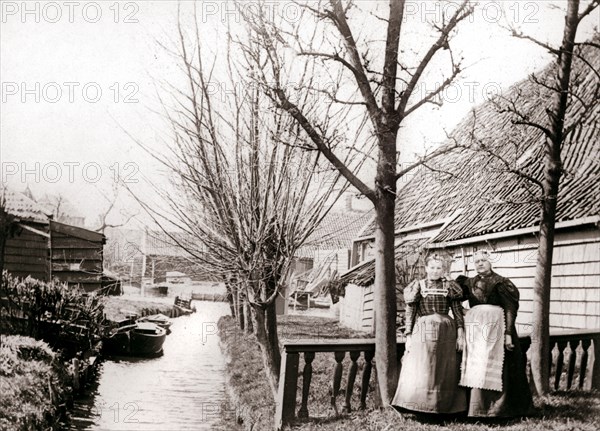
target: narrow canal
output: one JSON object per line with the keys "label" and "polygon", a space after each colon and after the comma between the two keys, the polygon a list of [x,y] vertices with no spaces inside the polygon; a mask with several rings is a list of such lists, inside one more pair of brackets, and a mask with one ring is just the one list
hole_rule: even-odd
{"label": "narrow canal", "polygon": [[172,332],[165,341],[163,356],[151,359],[125,358],[105,360],[101,366],[97,383],[87,390],[85,395],[76,401],[72,414],[71,430],[207,430],[218,429],[219,419],[226,405],[224,368],[225,362],[218,345],[217,322],[220,317],[229,313],[229,307],[226,303],[193,301],[197,313],[173,319]]}

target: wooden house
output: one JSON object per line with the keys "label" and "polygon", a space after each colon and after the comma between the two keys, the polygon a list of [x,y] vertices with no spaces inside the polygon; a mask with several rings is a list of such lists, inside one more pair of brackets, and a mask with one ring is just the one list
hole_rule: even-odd
{"label": "wooden house", "polygon": [[103,234],[82,228],[53,221],[50,221],[51,248],[51,266],[52,276],[71,285],[79,285],[89,292],[102,288],[103,260],[103,247],[106,240]]}
{"label": "wooden house", "polygon": [[[472,252],[484,248],[493,252],[493,269],[501,275],[509,277],[520,290],[521,298],[517,321],[519,330],[526,334],[530,326],[533,306],[533,281],[535,276],[540,216],[539,191],[527,180],[506,170],[505,161],[538,179],[542,177],[544,136],[534,129],[515,125],[510,113],[500,113],[491,101],[478,107],[459,124],[452,135],[452,141],[471,148],[453,152],[436,161],[434,171],[423,168],[399,184],[395,220],[396,247],[402,257],[413,246],[412,262],[432,249],[445,249],[453,258],[449,273],[454,277],[460,274],[474,275]],[[574,73],[581,81],[579,88],[581,100],[594,106],[585,119],[567,138],[562,149],[564,173],[561,179],[556,218],[556,230],[551,289],[550,324],[552,329],[600,329],[600,105],[593,97],[593,91],[599,83],[599,76],[590,71],[587,64],[578,59],[574,63]],[[353,267],[341,277],[347,285],[344,301],[348,314],[341,319],[348,326],[369,331],[373,329],[374,226],[372,222],[354,242]],[[548,91],[527,81],[512,86],[504,96],[518,99],[517,105],[533,119],[542,119],[550,96]],[[596,70],[600,70],[600,55],[597,49],[586,49],[587,60]],[[569,122],[581,112],[581,105],[575,102],[568,114]]]}
{"label": "wooden house", "polygon": [[[310,306],[310,298],[325,294],[329,282],[350,268],[352,242],[359,232],[372,217],[372,212],[352,209],[350,196],[346,201],[346,206],[344,210],[333,210],[325,216],[319,225],[309,237],[303,247],[298,250],[290,273],[289,284],[286,294],[282,296],[288,300],[294,296],[294,304],[300,296]],[[282,303],[277,309],[284,313],[287,306]]]}
{"label": "wooden house", "polygon": [[6,199],[6,212],[14,217],[14,224],[11,235],[5,238],[4,263],[4,269],[18,277],[25,277],[29,275],[40,280],[50,280],[51,268],[49,256],[50,244],[50,237],[49,214],[26,195],[9,190],[3,188],[2,192]]}
{"label": "wooden house", "polygon": [[103,286],[103,248],[105,241],[104,235],[87,229],[53,221],[52,215],[25,194],[6,190],[6,211],[14,217],[12,234],[6,239],[4,258],[4,268],[13,275],[19,277],[30,276],[39,280],[48,281],[55,278],[71,285],[79,285],[87,291],[96,290]]}

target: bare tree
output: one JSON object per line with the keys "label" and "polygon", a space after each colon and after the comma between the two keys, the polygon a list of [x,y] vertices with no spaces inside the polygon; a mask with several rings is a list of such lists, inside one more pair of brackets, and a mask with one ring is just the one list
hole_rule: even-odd
{"label": "bare tree", "polygon": [[114,213],[115,207],[118,201],[119,195],[123,188],[122,184],[123,180],[119,177],[118,181],[113,182],[110,194],[105,193],[99,190],[99,191],[108,203],[108,205],[104,211],[98,215],[98,226],[94,231],[104,234],[107,228],[118,228],[126,225],[135,217],[139,214],[139,212],[131,213],[122,210],[120,213],[121,217],[121,221],[116,223],[108,221]]}
{"label": "bare tree", "polygon": [[[406,2],[402,0],[388,2],[388,17],[377,16],[377,9],[383,2],[358,3],[330,0],[299,5],[303,13],[294,23],[278,22],[268,15],[268,7],[240,8],[251,32],[250,39],[261,46],[259,53],[251,46],[246,52],[247,59],[255,65],[253,78],[276,105],[287,112],[309,140],[308,150],[317,151],[375,206],[376,216],[375,320],[376,360],[381,397],[386,404],[390,401],[397,383],[395,270],[394,255],[395,230],[394,221],[397,181],[415,167],[455,149],[452,145],[444,146],[426,155],[413,165],[400,169],[398,130],[416,110],[428,103],[438,103],[441,94],[461,72],[460,60],[454,58],[449,42],[459,23],[472,13],[473,5],[466,1],[456,6],[448,17],[444,13],[425,35],[427,42],[423,52],[413,52],[415,40],[402,35]],[[340,155],[348,152],[374,158],[375,164],[374,186],[369,185],[373,179],[360,179]],[[418,88],[437,61],[446,62],[450,65],[449,71],[436,90],[420,98]],[[296,77],[300,70],[309,75],[300,85]],[[308,106],[299,104],[309,95],[316,101]],[[335,124],[335,128],[323,127],[323,121]],[[360,10],[358,4],[372,11]]]}
{"label": "bare tree", "polygon": [[[534,384],[538,394],[546,394],[549,389],[550,356],[549,333],[550,299],[554,238],[560,182],[566,173],[563,164],[565,143],[574,138],[590,118],[598,115],[600,92],[600,45],[598,36],[588,42],[576,43],[577,30],[581,21],[600,5],[600,0],[592,0],[581,8],[579,0],[568,0],[561,46],[556,48],[523,33],[515,27],[509,27],[514,36],[532,41],[553,54],[556,60],[552,67],[529,77],[531,85],[529,91],[525,92],[519,89],[507,97],[499,97],[494,103],[498,112],[503,115],[507,115],[521,134],[530,135],[521,140],[517,138],[505,144],[514,147],[509,152],[505,149],[501,152],[475,135],[476,118],[474,118],[471,136],[474,150],[485,153],[501,172],[519,177],[521,192],[511,204],[521,205],[536,202],[541,208],[538,252],[534,285],[532,326],[531,367]],[[522,146],[537,141],[541,146]]]}
{"label": "bare tree", "polygon": [[64,204],[66,200],[62,194],[58,194],[53,196],[46,196],[47,202],[46,208],[53,216],[54,220],[59,221],[65,216],[64,211]]}
{"label": "bare tree", "polygon": [[[598,81],[590,99],[581,90],[591,83],[582,83],[579,78],[572,76],[573,59],[578,57],[590,66],[586,75],[594,74],[598,75],[599,71],[583,55],[583,46],[576,43],[577,29],[582,20],[600,5],[600,0],[592,0],[580,10],[580,0],[568,0],[562,43],[559,48],[552,47],[514,29],[515,36],[529,39],[548,50],[556,56],[556,68],[552,76],[542,77],[532,76],[534,83],[551,91],[552,95],[549,106],[546,110],[546,118],[536,119],[532,118],[513,104],[506,108],[516,116],[515,124],[522,124],[542,132],[544,136],[544,173],[539,185],[542,189],[541,206],[540,231],[536,275],[534,280],[533,325],[532,339],[536,341],[531,347],[531,369],[536,390],[540,394],[546,394],[549,389],[549,357],[550,351],[549,338],[550,290],[551,286],[553,247],[554,243],[556,214],[560,180],[564,172],[561,151],[564,142],[582,123],[589,114],[598,108],[599,87]],[[600,55],[600,46],[596,40],[589,44],[591,48],[586,52],[595,56]]]}
{"label": "bare tree", "polygon": [[[240,312],[239,301],[245,299],[251,305],[253,321],[251,326],[260,346],[266,374],[274,396],[277,392],[281,358],[279,348],[275,302],[284,287],[286,276],[296,251],[307,239],[345,188],[336,186],[339,174],[321,161],[321,153],[303,151],[306,144],[294,122],[247,80],[247,70],[258,66],[233,63],[235,44],[230,43],[226,67],[216,76],[213,71],[221,66],[215,59],[207,67],[198,17],[194,16],[194,25],[188,37],[180,21],[178,46],[176,50],[169,49],[178,61],[184,74],[187,88],[169,84],[169,98],[162,97],[165,114],[172,128],[173,143],[170,154],[155,156],[167,169],[172,181],[172,190],[158,189],[164,202],[159,208],[142,200],[142,205],[167,234],[166,225],[172,225],[192,240],[184,244],[178,236],[171,234],[171,239],[190,254],[210,272],[225,282],[234,298],[234,311]],[[214,83],[229,90],[226,101],[214,96]]]}

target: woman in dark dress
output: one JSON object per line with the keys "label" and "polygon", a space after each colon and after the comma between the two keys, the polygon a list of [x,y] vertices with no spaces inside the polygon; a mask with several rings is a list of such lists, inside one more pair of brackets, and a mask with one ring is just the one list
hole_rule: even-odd
{"label": "woman in dark dress", "polygon": [[527,415],[532,407],[532,398],[525,371],[525,361],[521,349],[515,326],[515,321],[519,304],[519,291],[510,280],[492,271],[488,253],[484,251],[474,253],[474,262],[477,275],[471,278],[461,276],[456,280],[461,286],[470,306],[465,316],[466,338],[465,349],[463,353],[461,378],[460,385],[471,388],[470,393],[468,415],[475,417],[514,417]]}
{"label": "woman in dark dress", "polygon": [[[427,278],[423,280],[415,280],[404,289],[404,296],[406,307],[406,352],[403,358],[397,391],[391,404],[396,407],[419,412],[452,414],[466,411],[466,390],[458,386],[460,371],[457,350],[461,350],[464,342],[464,331],[461,287],[454,281],[444,278],[443,262],[436,256],[428,258],[426,268]],[[452,309],[453,319],[448,315]]]}

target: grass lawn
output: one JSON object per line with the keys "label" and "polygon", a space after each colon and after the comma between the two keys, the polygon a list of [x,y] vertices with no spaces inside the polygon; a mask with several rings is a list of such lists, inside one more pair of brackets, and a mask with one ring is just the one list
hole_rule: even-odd
{"label": "grass lawn", "polygon": [[148,300],[129,299],[117,296],[107,296],[105,300],[104,312],[108,320],[116,321],[125,318],[127,313],[132,311],[140,315],[145,311],[145,314],[154,314],[161,313],[168,315],[170,311],[173,307],[172,303],[166,304],[167,303]]}
{"label": "grass lawn", "polygon": [[[536,399],[536,414],[523,420],[497,421],[477,421],[469,419],[445,419],[437,417],[419,417],[412,415],[400,415],[391,408],[376,409],[374,393],[375,374],[372,376],[366,410],[353,412],[336,418],[330,405],[330,391],[335,361],[332,353],[317,354],[313,362],[313,373],[308,408],[311,420],[294,425],[293,430],[363,430],[382,431],[407,430],[436,431],[440,429],[454,431],[482,431],[490,429],[519,431],[550,430],[597,431],[600,427],[600,392],[557,392],[547,397]],[[236,328],[232,317],[225,317],[218,322],[223,350],[230,359],[227,370],[229,391],[232,405],[222,415],[223,429],[233,429],[237,419],[243,422],[239,429],[272,430],[275,410],[275,403],[264,373],[259,347],[253,337],[244,334]],[[334,319],[308,316],[283,316],[279,322],[280,341],[334,338],[366,338],[364,334],[339,326]],[[361,357],[351,405],[356,408],[358,401],[362,362]],[[301,403],[303,358],[300,361],[297,397],[297,410]],[[342,392],[345,385],[350,360],[346,354],[342,382]],[[344,395],[343,391],[337,398],[337,406],[341,412]]]}

